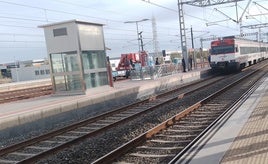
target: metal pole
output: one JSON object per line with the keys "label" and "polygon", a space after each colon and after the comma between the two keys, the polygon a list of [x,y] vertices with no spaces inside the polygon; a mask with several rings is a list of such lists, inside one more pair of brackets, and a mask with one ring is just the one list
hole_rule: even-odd
{"label": "metal pole", "polygon": [[133,21],[127,21],[123,23],[136,23],[137,37],[138,41],[139,51],[140,53],[140,40],[139,42],[140,38],[139,40],[139,35],[138,22],[141,22],[149,20],[150,19],[141,19],[143,20]]}
{"label": "metal pole", "polygon": [[134,21],[136,22],[137,36],[138,43],[139,51],[137,52],[140,52],[140,47],[139,34],[138,25],[138,21]]}
{"label": "metal pole", "polygon": [[188,68],[188,58],[187,49],[186,38],[185,25],[184,18],[183,9],[183,5],[182,0],[178,0],[178,10],[179,20],[180,30],[181,44],[182,54],[185,62],[185,66],[187,70]]}
{"label": "metal pole", "polygon": [[201,68],[203,68],[203,40],[201,39],[200,38],[201,42],[200,55],[200,59],[201,61],[200,60],[201,64]]}
{"label": "metal pole", "polygon": [[141,47],[142,53],[144,50],[144,49],[143,45],[144,47],[142,37],[142,32],[139,33],[140,38],[139,38],[141,41]]}
{"label": "metal pole", "polygon": [[19,76],[18,71],[17,62],[14,56],[14,65],[16,73],[16,82],[17,82],[21,81],[19,80]]}
{"label": "metal pole", "polygon": [[191,39],[192,43],[193,55],[194,68],[196,68],[196,58],[195,55],[196,57],[194,46],[193,34],[192,25],[191,27]]}

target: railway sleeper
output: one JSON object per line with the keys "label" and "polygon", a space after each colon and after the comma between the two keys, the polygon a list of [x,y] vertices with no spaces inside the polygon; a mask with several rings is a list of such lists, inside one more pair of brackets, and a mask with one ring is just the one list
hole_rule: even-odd
{"label": "railway sleeper", "polygon": [[17,152],[13,152],[8,155],[22,156],[25,157],[30,157],[35,155],[37,155],[33,153],[29,153]]}
{"label": "railway sleeper", "polygon": [[187,134],[174,133],[176,132],[166,134],[165,132],[162,133],[156,134],[155,137],[163,137],[178,138],[182,138],[180,137],[185,138],[189,138],[194,136],[196,135],[190,134],[185,135]]}
{"label": "railway sleeper", "polygon": [[128,155],[132,156],[147,157],[151,158],[150,157],[154,158],[165,157],[175,156],[175,154],[179,151],[177,150],[170,150],[168,149],[164,150],[150,149],[136,150],[135,148],[136,152],[135,153],[131,153]]}
{"label": "railway sleeper", "polygon": [[212,121],[216,119],[215,115],[214,117],[212,116],[206,117],[208,118],[204,117],[194,117],[190,116],[188,117],[187,117],[183,119],[182,118],[180,122],[185,121]]}
{"label": "railway sleeper", "polygon": [[182,140],[191,139],[195,139],[193,138],[197,135],[190,135],[192,136],[187,135],[189,136],[179,135],[175,135],[169,134],[171,135],[156,136],[155,137],[159,138],[157,139],[166,140],[173,141]]}
{"label": "railway sleeper", "polygon": [[204,106],[197,110],[199,111],[206,112],[204,111],[209,112],[214,111],[212,112],[216,111],[220,111],[225,108],[226,105],[222,105],[224,106],[216,106],[218,107],[212,106],[214,107],[210,106]]}
{"label": "railway sleeper", "polygon": [[117,121],[110,119],[104,119],[106,120],[102,120],[98,121],[98,123],[103,124],[108,124],[115,123]]}
{"label": "railway sleeper", "polygon": [[212,103],[207,103],[206,106],[220,107],[226,106],[224,104]]}
{"label": "railway sleeper", "polygon": [[65,142],[64,141],[56,140],[48,140],[40,142],[42,144],[43,142],[44,146],[46,144],[50,144],[53,145],[51,144],[55,145],[64,144]]}
{"label": "railway sleeper", "polygon": [[41,150],[50,150],[51,148],[52,147],[48,147],[36,146],[30,146],[26,148]]}
{"label": "railway sleeper", "polygon": [[201,124],[199,125],[205,126],[210,124],[210,122],[203,120],[205,121],[196,121],[192,120],[190,121],[180,121],[179,123],[185,126],[195,126]]}
{"label": "railway sleeper", "polygon": [[214,117],[222,113],[222,111],[218,111],[216,112],[205,113],[201,112],[195,112],[190,114],[189,117],[200,118],[209,118]]}
{"label": "railway sleeper", "polygon": [[214,108],[208,109],[210,110],[203,108],[199,108],[201,109],[196,110],[190,114],[205,114],[209,116],[210,115],[214,113],[218,113],[222,112],[222,109],[224,108]]}
{"label": "railway sleeper", "polygon": [[80,136],[80,133],[82,135],[90,133],[87,131],[82,131],[74,130],[76,131],[71,131],[68,133],[77,134]]}
{"label": "railway sleeper", "polygon": [[32,156],[27,156],[23,155],[25,156],[21,155],[9,154],[0,158],[4,160],[13,161],[15,160],[18,161],[16,160],[20,161],[25,159],[26,158],[30,157]]}
{"label": "railway sleeper", "polygon": [[114,117],[125,117],[123,118],[128,117],[134,114],[121,113],[118,114],[115,114]]}
{"label": "railway sleeper", "polygon": [[108,119],[116,121],[119,121],[124,118],[121,117],[119,116],[110,116],[105,119]]}
{"label": "railway sleeper", "polygon": [[82,127],[78,128],[81,129],[88,131],[89,132],[90,132],[100,129],[99,127],[93,126],[92,125],[92,124]]}
{"label": "railway sleeper", "polygon": [[132,110],[130,111],[134,113],[134,114],[145,110],[147,108],[135,108]]}
{"label": "railway sleeper", "polygon": [[73,136],[77,136],[78,137],[84,134],[87,134],[87,132],[74,131],[70,131],[66,133],[65,132],[66,136],[70,136],[68,135]]}
{"label": "railway sleeper", "polygon": [[185,148],[182,146],[175,146],[177,145],[173,146],[175,145],[167,147],[161,146],[140,146],[135,149],[148,149],[155,150],[153,149],[160,150],[176,150]]}
{"label": "railway sleeper", "polygon": [[68,135],[61,135],[57,136],[54,137],[58,138],[61,138],[69,140],[78,138],[78,136]]}
{"label": "railway sleeper", "polygon": [[128,111],[121,113],[121,114],[129,116],[133,115],[137,113],[137,111]]}
{"label": "railway sleeper", "polygon": [[0,163],[7,164],[12,164],[20,162],[13,159],[7,160],[9,159],[0,159]]}
{"label": "railway sleeper", "polygon": [[172,134],[176,133],[184,135],[192,135],[198,133],[199,133],[203,130],[201,129],[191,129],[190,131],[186,129],[168,129],[164,131],[163,132],[163,133],[168,134]]}
{"label": "railway sleeper", "polygon": [[91,122],[90,126],[93,126],[97,128],[101,128],[106,126],[109,125],[108,123],[96,122],[92,123]]}
{"label": "railway sleeper", "polygon": [[[135,156],[135,154],[132,156],[128,155],[127,158],[125,158],[121,160],[120,160],[114,164],[126,164],[141,163],[161,163],[161,159],[166,158],[168,157],[166,156],[158,156],[160,157],[154,156]],[[172,156],[167,156],[170,158],[175,157],[171,155]],[[167,163],[166,161],[165,163]]]}
{"label": "railway sleeper", "polygon": [[153,139],[149,141],[151,142],[158,143],[167,144],[165,143],[170,144],[176,144],[187,143],[191,141],[192,140],[175,140],[177,141],[173,140],[175,141],[165,140],[157,139]]}
{"label": "railway sleeper", "polygon": [[206,126],[198,124],[196,125],[190,125],[188,126],[180,124],[176,124],[174,125],[170,128],[177,129],[185,129],[183,130],[188,129],[188,130],[197,129],[203,128]]}
{"label": "railway sleeper", "polygon": [[189,143],[185,141],[175,142],[177,143],[172,142],[166,143],[168,142],[163,143],[165,142],[154,142],[149,140],[147,141],[146,142],[146,146],[151,147],[183,147],[187,144]]}
{"label": "railway sleeper", "polygon": [[173,157],[177,154],[161,154],[163,155],[157,154],[144,154],[136,153],[132,153],[128,155],[136,157],[154,158],[164,158],[169,157]]}

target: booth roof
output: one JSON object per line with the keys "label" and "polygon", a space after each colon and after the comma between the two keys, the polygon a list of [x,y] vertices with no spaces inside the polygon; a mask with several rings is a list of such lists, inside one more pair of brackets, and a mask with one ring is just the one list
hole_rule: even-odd
{"label": "booth roof", "polygon": [[71,23],[81,24],[94,25],[98,26],[102,26],[105,24],[95,23],[89,22],[73,19],[75,20],[70,20],[66,21],[53,23],[44,25],[37,26],[40,28],[44,28],[47,27],[54,26],[62,24]]}

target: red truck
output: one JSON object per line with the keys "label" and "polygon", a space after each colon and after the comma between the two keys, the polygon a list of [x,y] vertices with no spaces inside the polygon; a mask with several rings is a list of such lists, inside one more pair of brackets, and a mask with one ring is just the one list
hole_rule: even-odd
{"label": "red truck", "polygon": [[113,71],[113,79],[115,80],[119,77],[123,77],[128,78],[130,75],[130,71],[132,70],[136,70],[147,65],[147,58],[148,56],[146,52],[144,50],[143,52],[137,53],[133,53],[121,54],[120,62],[119,63],[117,69],[116,67],[116,71]]}

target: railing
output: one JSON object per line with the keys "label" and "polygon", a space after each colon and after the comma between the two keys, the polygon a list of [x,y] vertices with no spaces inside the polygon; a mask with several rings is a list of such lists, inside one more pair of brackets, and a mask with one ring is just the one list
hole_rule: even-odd
{"label": "railing", "polygon": [[141,80],[150,79],[154,79],[165,76],[174,74],[182,71],[181,66],[180,64],[163,64],[161,65],[152,67],[152,66],[143,67],[137,70],[131,70],[131,79],[134,80]]}
{"label": "railing", "polygon": [[[141,80],[152,79],[156,79],[160,77],[166,76],[182,72],[182,65],[180,64],[161,64],[163,65],[152,66],[142,67],[133,71],[132,69],[130,75],[132,80]],[[204,63],[198,63],[196,64],[196,68],[193,68],[193,70],[196,69],[201,69],[207,67],[209,67],[209,64],[206,62],[202,62]]]}

